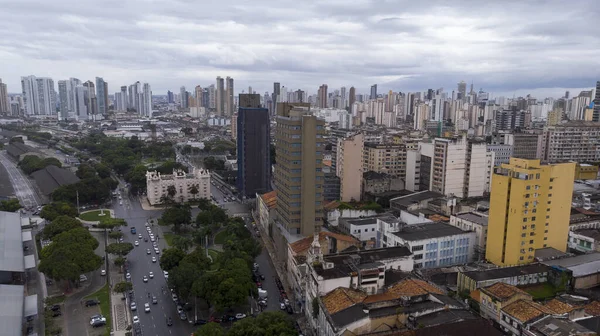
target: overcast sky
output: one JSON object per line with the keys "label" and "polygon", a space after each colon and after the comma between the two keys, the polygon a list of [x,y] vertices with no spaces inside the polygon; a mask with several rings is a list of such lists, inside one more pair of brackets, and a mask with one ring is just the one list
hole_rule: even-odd
{"label": "overcast sky", "polygon": [[378,83],[380,92],[391,90],[404,92],[443,87],[448,93],[456,89],[456,83],[463,80],[494,95],[533,94],[539,98],[546,96],[560,97],[567,88],[575,95],[582,89],[593,87],[600,78],[600,3],[596,0],[543,1],[539,0],[455,0],[451,1],[377,0],[276,0],[156,0],[0,0],[0,76],[12,94],[20,91],[20,77],[25,75],[50,76],[56,81],[72,77],[87,80],[99,76],[108,81],[110,94],[137,80],[150,83],[154,94],[165,94],[168,89],[177,92],[183,84],[192,92],[195,85],[207,86],[214,83],[216,76],[234,77],[236,94],[250,85],[258,92],[272,91],[274,80],[291,89],[302,89],[315,94],[320,84],[325,83],[332,89],[355,86],[359,92],[368,92],[370,84]]}

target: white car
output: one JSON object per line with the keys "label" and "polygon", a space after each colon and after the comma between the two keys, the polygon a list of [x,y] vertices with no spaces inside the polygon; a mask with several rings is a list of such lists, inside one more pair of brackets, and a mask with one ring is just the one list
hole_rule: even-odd
{"label": "white car", "polygon": [[152,262],[155,263],[157,262],[157,258],[153,256],[152,258]]}
{"label": "white car", "polygon": [[139,246],[139,241],[135,240],[137,241],[134,241],[134,245],[137,246]]}
{"label": "white car", "polygon": [[152,241],[150,242],[155,242],[155,237],[153,236],[151,236],[150,240]]}
{"label": "white car", "polygon": [[163,274],[166,279],[168,279],[169,275],[168,271],[163,271]]}
{"label": "white car", "polygon": [[130,306],[131,311],[135,311],[137,310],[137,306],[135,302],[132,302]]}
{"label": "white car", "polygon": [[131,279],[131,275],[128,271],[128,273],[126,273],[126,279]]}
{"label": "white car", "polygon": [[149,272],[149,277],[150,279],[154,278],[154,276],[153,272]]}
{"label": "white car", "polygon": [[138,237],[138,239],[142,239],[143,238],[142,234],[139,234]]}
{"label": "white car", "polygon": [[151,254],[151,250],[149,249],[148,248],[146,252],[149,256]]}
{"label": "white car", "polygon": [[139,323],[139,319],[138,316],[133,316],[133,321],[134,325],[135,323]]}
{"label": "white car", "polygon": [[239,313],[235,315],[236,319],[238,319],[238,320],[246,318],[246,315],[242,313]]}
{"label": "white car", "polygon": [[102,269],[101,272],[101,276],[105,276],[106,274],[106,270]]}
{"label": "white car", "polygon": [[119,205],[123,205],[123,202],[121,201],[120,200]]}
{"label": "white car", "polygon": [[172,299],[173,301],[177,301],[178,299],[177,295],[173,293],[172,294]]}
{"label": "white car", "polygon": [[156,254],[160,254],[160,250],[159,249],[155,247],[154,250]]}
{"label": "white car", "polygon": [[145,303],[144,306],[145,313],[146,312],[150,312],[150,305],[149,303]]}
{"label": "white car", "polygon": [[147,276],[143,276],[143,282],[146,283],[148,282],[148,277]]}

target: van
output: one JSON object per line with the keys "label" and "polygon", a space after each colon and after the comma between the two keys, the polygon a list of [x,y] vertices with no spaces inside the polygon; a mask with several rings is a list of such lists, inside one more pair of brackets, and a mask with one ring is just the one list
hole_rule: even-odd
{"label": "van", "polygon": [[82,275],[84,274],[80,275],[79,280],[80,282],[84,282],[88,280],[86,275]]}

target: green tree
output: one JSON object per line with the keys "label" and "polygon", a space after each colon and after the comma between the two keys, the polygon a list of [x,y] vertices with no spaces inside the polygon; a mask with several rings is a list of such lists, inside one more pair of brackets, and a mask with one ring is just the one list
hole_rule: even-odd
{"label": "green tree", "polygon": [[108,234],[108,235],[110,239],[113,239],[118,240],[123,237],[123,233],[120,231],[113,231]]}
{"label": "green tree", "polygon": [[199,192],[199,186],[196,184],[194,184],[189,187],[189,191],[193,196],[194,200],[196,197],[196,196]]}
{"label": "green tree", "polygon": [[[43,248],[40,254],[40,262],[38,266],[39,271],[43,272],[50,278],[56,280],[63,280],[74,281],[78,280],[79,275],[98,269],[102,263],[102,259],[98,255],[94,253],[94,247],[86,240],[82,241],[82,230],[95,240],[85,228],[77,228],[57,235],[51,244]],[[96,247],[98,243],[96,240]]]}
{"label": "green tree", "polygon": [[160,172],[162,174],[172,174],[174,170],[182,170],[186,172],[187,174],[188,170],[188,167],[183,164],[179,162],[173,161],[170,160],[165,162],[156,168],[156,171]]}
{"label": "green tree", "polygon": [[77,177],[78,177],[83,180],[84,179],[92,178],[96,177],[96,171],[91,165],[84,163],[83,163],[78,166],[78,168],[76,172]]}
{"label": "green tree", "polygon": [[194,334],[194,336],[225,336],[225,331],[221,325],[213,322],[210,322],[200,327]]}
{"label": "green tree", "polygon": [[293,320],[281,312],[263,312],[255,318],[248,318],[234,323],[227,333],[227,336],[297,336],[298,334],[294,326]]}
{"label": "green tree", "polygon": [[99,244],[98,240],[91,235],[87,228],[80,226],[58,234],[53,237],[52,242],[59,244],[66,244],[73,243],[88,247],[92,250],[98,248]]}
{"label": "green tree", "polygon": [[108,230],[113,230],[120,227],[127,226],[127,222],[123,219],[119,218],[106,218],[98,224],[98,228],[100,228]]}
{"label": "green tree", "polygon": [[11,212],[15,212],[22,208],[21,204],[20,204],[18,199],[8,199],[10,200],[5,200],[0,202],[0,211]]}
{"label": "green tree", "polygon": [[181,261],[187,255],[182,250],[175,248],[170,248],[165,250],[164,250],[160,258],[160,265],[163,270],[169,271],[178,266]]}
{"label": "green tree", "polygon": [[42,232],[42,238],[48,240],[52,240],[54,236],[69,231],[73,229],[82,227],[81,222],[74,218],[65,215],[61,215],[54,218],[54,220],[45,226]]}
{"label": "green tree", "polygon": [[111,177],[111,169],[106,165],[102,163],[99,163],[94,166],[96,172],[101,179],[103,179]]}
{"label": "green tree", "polygon": [[175,199],[174,198],[177,192],[176,187],[173,185],[169,185],[167,188],[167,194],[171,199]]}
{"label": "green tree", "polygon": [[124,293],[133,289],[133,286],[131,282],[120,282],[116,284],[115,284],[113,288],[113,291],[117,293]]}
{"label": "green tree", "polygon": [[193,241],[190,237],[177,235],[173,237],[172,243],[173,247],[179,249],[183,251],[188,251],[193,245]]}
{"label": "green tree", "polygon": [[202,198],[198,200],[198,209],[205,211],[211,209],[213,205],[209,199],[205,198]]}
{"label": "green tree", "polygon": [[113,243],[108,245],[105,249],[107,253],[115,255],[124,257],[125,256],[134,249],[134,248],[133,244],[129,243]]}
{"label": "green tree", "polygon": [[45,205],[42,210],[40,214],[41,217],[47,220],[52,221],[56,218],[60,216],[64,216],[75,217],[78,215],[77,210],[72,204],[65,202],[52,202],[52,203]]}
{"label": "green tree", "polygon": [[173,225],[175,230],[177,231],[181,225],[185,225],[190,223],[191,217],[191,209],[189,205],[183,204],[174,204],[165,210],[159,220],[159,225]]}
{"label": "green tree", "polygon": [[132,168],[125,176],[125,180],[130,184],[130,188],[132,193],[142,192],[146,191],[146,176],[147,168],[144,164],[140,164]]}
{"label": "green tree", "polygon": [[115,266],[120,267],[124,265],[126,260],[122,257],[120,256],[116,258],[115,257],[114,264]]}

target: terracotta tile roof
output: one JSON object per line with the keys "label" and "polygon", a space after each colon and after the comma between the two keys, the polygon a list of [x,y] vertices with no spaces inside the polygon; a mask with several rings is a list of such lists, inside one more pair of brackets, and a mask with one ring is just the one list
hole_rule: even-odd
{"label": "terracotta tile roof", "polygon": [[483,293],[487,294],[496,299],[502,301],[509,299],[515,295],[520,294],[531,296],[531,295],[524,291],[514,286],[501,282],[497,282],[497,283],[481,289]]}
{"label": "terracotta tile roof", "polygon": [[502,311],[518,320],[523,323],[546,314],[553,314],[553,312],[545,307],[539,304],[532,301],[526,300],[519,300],[510,304],[502,309]]}
{"label": "terracotta tile roof", "polygon": [[571,311],[576,308],[574,307],[569,304],[563,302],[556,299],[552,299],[544,304],[544,306],[548,309],[552,311],[556,314],[565,314],[571,312]]}
{"label": "terracotta tile roof", "polygon": [[340,202],[336,201],[331,201],[331,202],[324,205],[324,210],[331,210],[335,209],[340,206]]}
{"label": "terracotta tile roof", "polygon": [[368,303],[373,303],[377,302],[386,301],[397,299],[397,296],[393,294],[386,292],[385,293],[369,295],[364,299],[363,303],[367,304]]}
{"label": "terracotta tile roof", "polygon": [[480,294],[481,294],[480,290],[476,289],[471,292],[470,295],[472,299],[478,302],[481,302]]}
{"label": "terracotta tile roof", "polygon": [[269,209],[271,209],[275,207],[277,203],[277,191],[275,190],[264,194],[260,196],[265,203]]}
{"label": "terracotta tile roof", "polygon": [[367,296],[364,292],[348,288],[339,287],[320,298],[329,314],[332,315],[338,312],[348,308],[358,303],[361,303]]}
{"label": "terracotta tile roof", "polygon": [[[345,241],[351,243],[360,244],[360,242],[355,238],[351,236],[325,231],[319,232],[319,242],[321,243],[328,237],[334,238],[339,241]],[[314,239],[312,236],[309,236],[290,244],[290,248],[297,254],[307,251],[310,247]]]}
{"label": "terracotta tile roof", "polygon": [[585,313],[588,315],[596,316],[600,316],[600,302],[596,301],[592,301],[594,302],[591,302],[585,306],[584,305]]}
{"label": "terracotta tile roof", "polygon": [[410,297],[424,295],[431,293],[434,294],[444,294],[441,290],[433,286],[427,282],[422,280],[416,279],[405,279],[393,285],[388,289],[388,293],[394,294],[398,297]]}

